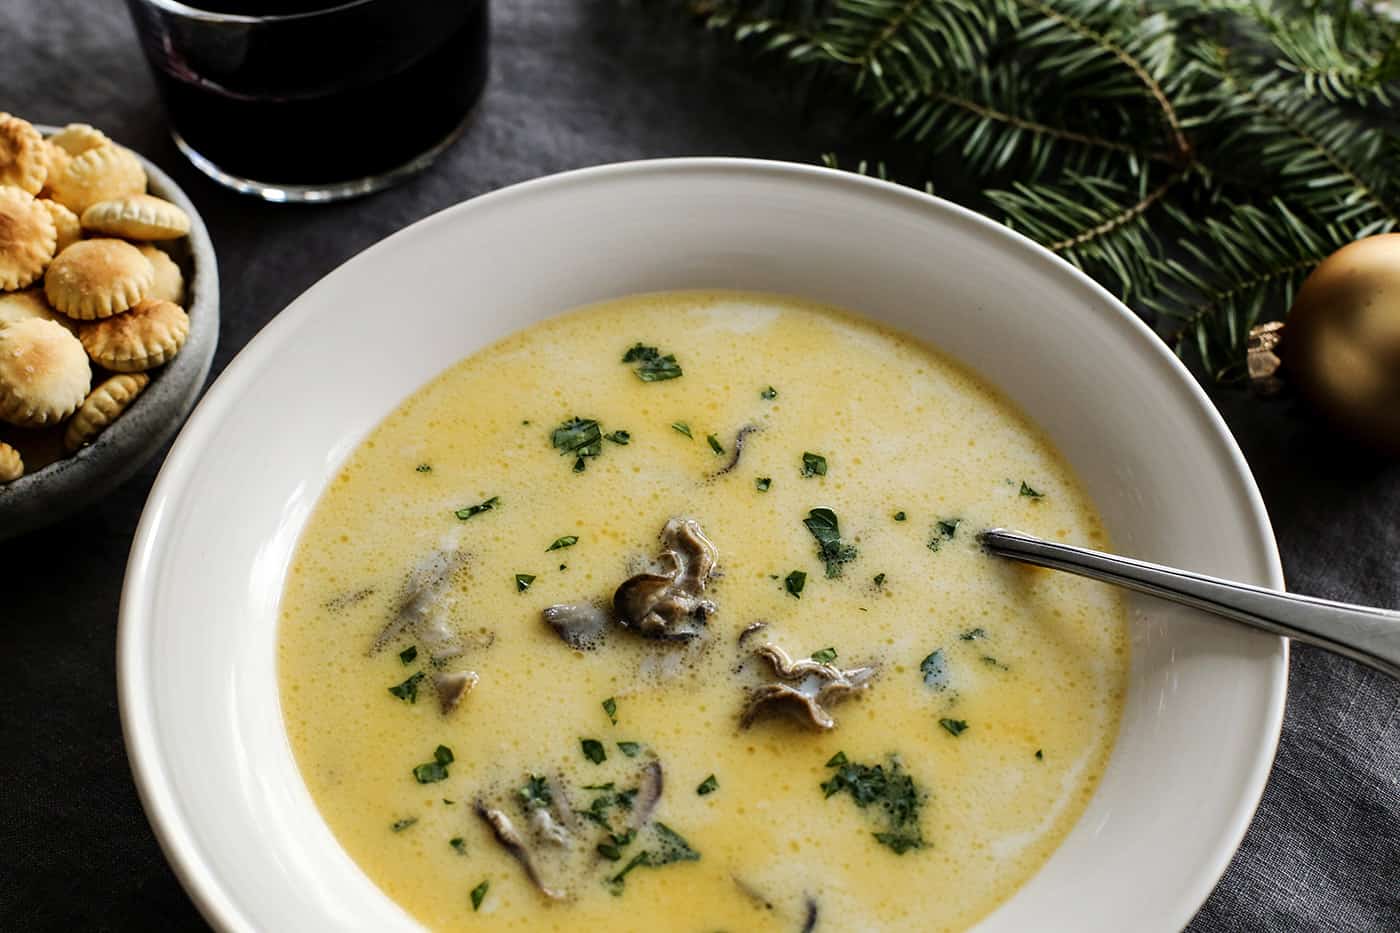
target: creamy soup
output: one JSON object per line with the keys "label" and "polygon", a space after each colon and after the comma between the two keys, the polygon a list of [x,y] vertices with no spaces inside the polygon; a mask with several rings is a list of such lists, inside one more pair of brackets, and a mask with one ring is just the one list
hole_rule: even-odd
{"label": "creamy soup", "polygon": [[441,930],[957,930],[975,923],[1032,876],[1068,833],[1095,788],[1115,738],[1128,668],[1124,606],[1110,590],[1087,581],[1001,562],[978,548],[977,531],[996,525],[1100,547],[1107,543],[1093,505],[1036,426],[966,370],[911,338],[830,308],[755,293],[676,293],[626,298],[550,319],[468,357],[409,398],[360,445],[323,495],[301,540],[283,597],[279,672],[287,730],[305,783],[340,843],[379,887],[425,926]]}

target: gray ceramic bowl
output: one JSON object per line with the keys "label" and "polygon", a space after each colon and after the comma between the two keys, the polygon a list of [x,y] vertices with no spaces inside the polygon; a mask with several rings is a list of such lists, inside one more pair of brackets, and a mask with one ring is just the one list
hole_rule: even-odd
{"label": "gray ceramic bowl", "polygon": [[[153,372],[151,384],[124,413],[89,446],[8,484],[0,485],[0,541],[56,521],[102,497],[126,480],[170,440],[189,414],[208,375],[219,333],[219,285],[216,259],[206,227],[190,200],[171,178],[145,158],[141,158],[149,178],[149,192],[179,205],[191,218],[190,236],[165,245],[185,276],[186,288],[185,305],[191,321],[188,341],[174,361]],[[57,129],[39,126],[45,136]]]}

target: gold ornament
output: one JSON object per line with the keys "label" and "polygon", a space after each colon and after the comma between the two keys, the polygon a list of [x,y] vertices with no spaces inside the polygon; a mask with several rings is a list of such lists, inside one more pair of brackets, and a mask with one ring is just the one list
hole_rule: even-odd
{"label": "gold ornament", "polygon": [[1347,245],[1323,261],[1305,280],[1292,306],[1278,351],[1286,377],[1329,422],[1368,445],[1400,455],[1400,233],[1372,236]]}

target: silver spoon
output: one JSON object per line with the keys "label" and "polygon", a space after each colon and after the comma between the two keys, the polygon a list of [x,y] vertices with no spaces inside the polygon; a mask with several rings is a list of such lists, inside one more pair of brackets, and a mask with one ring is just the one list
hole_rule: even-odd
{"label": "silver spoon", "polygon": [[1400,679],[1400,613],[1281,592],[1063,544],[1004,529],[984,531],[978,538],[992,554],[1026,563],[1068,572],[1117,585],[1228,618],[1239,623],[1343,655]]}

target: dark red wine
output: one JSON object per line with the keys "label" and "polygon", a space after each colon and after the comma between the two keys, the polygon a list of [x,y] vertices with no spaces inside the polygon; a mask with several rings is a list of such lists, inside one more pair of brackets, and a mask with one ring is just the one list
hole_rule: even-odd
{"label": "dark red wine", "polygon": [[379,175],[402,166],[451,136],[480,96],[488,72],[488,0],[365,0],[340,4],[286,0],[196,0],[192,5],[218,13],[283,18],[235,23],[179,17],[137,0],[128,1],[175,130],[189,146],[226,173],[260,182],[291,185],[322,185]]}

